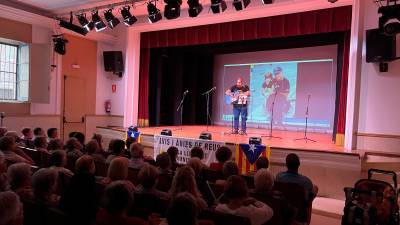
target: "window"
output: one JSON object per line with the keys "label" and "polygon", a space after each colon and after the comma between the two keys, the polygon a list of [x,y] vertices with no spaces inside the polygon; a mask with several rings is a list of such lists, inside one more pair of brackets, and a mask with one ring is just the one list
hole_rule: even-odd
{"label": "window", "polygon": [[4,43],[0,43],[0,100],[11,101],[16,101],[18,96],[17,90],[19,81],[18,80],[18,72],[17,74],[18,68],[18,46]]}

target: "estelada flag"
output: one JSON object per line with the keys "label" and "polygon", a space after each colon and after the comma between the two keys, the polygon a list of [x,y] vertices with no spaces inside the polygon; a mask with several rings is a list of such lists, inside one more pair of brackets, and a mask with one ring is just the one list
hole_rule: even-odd
{"label": "estelada flag", "polygon": [[238,144],[237,143],[236,148],[235,160],[239,168],[240,173],[242,174],[246,174],[250,172],[255,171],[256,167],[255,168],[255,163],[260,156],[264,156],[265,157],[270,158],[270,146],[249,144]]}

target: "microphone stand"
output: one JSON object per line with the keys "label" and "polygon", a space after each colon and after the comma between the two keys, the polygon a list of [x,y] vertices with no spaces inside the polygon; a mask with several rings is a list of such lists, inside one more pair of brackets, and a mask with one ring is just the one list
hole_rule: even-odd
{"label": "microphone stand", "polygon": [[267,135],[263,135],[260,137],[267,137],[271,139],[272,138],[282,139],[282,138],[277,136],[273,136],[272,132],[273,124],[274,111],[274,107],[276,99],[277,93],[276,89],[275,87],[275,91],[273,100],[271,110],[270,125],[269,134]]}
{"label": "microphone stand", "polygon": [[301,140],[305,140],[306,144],[309,141],[313,142],[317,142],[316,141],[307,137],[308,123],[309,107],[310,95],[308,95],[306,110],[305,117],[306,124],[305,125],[304,136],[303,138],[293,139],[296,141]]}
{"label": "microphone stand", "polygon": [[180,102],[179,106],[178,106],[176,111],[178,112],[180,109],[180,124],[181,126],[173,131],[182,130],[183,130],[182,125],[183,127],[183,108],[184,102],[186,95],[189,92],[185,91],[183,94],[183,96]]}
{"label": "microphone stand", "polygon": [[210,93],[216,89],[216,87],[213,87],[213,88],[203,93],[204,94],[201,94],[206,96],[207,107],[206,112],[207,123],[206,126],[206,131],[208,131],[209,125],[209,121],[211,125],[212,120],[211,117],[209,110],[209,105]]}

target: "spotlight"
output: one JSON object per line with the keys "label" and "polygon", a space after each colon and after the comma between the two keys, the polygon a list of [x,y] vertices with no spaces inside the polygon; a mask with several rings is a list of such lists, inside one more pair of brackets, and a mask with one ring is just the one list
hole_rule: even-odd
{"label": "spotlight", "polygon": [[162,16],[159,9],[154,4],[150,2],[149,1],[147,6],[148,14],[148,18],[150,23],[154,23],[157,22],[162,19]]}
{"label": "spotlight", "polygon": [[85,29],[72,23],[73,22],[68,22],[64,20],[60,19],[59,22],[60,27],[62,27],[69,30],[73,31],[80,34],[84,36],[88,33],[88,30]]}
{"label": "spotlight", "polygon": [[66,43],[68,43],[68,40],[63,38],[63,36],[61,35],[53,35],[54,49],[54,51],[61,55],[65,55],[66,53]]}
{"label": "spotlight", "polygon": [[265,4],[272,4],[273,2],[273,0],[262,0],[262,3]]}
{"label": "spotlight", "polygon": [[114,9],[109,9],[105,11],[104,12],[104,16],[109,26],[109,27],[113,29],[115,27],[120,23],[119,19],[115,17],[112,13],[112,10]]}
{"label": "spotlight", "polygon": [[385,34],[389,36],[393,36],[400,32],[400,4],[394,4],[396,5],[391,5],[383,6],[378,9],[378,13],[382,14],[382,15],[379,19],[379,26],[380,32]]}
{"label": "spotlight", "polygon": [[223,12],[226,10],[227,6],[225,1],[223,0],[211,0],[211,9],[214,14],[218,13]]}
{"label": "spotlight", "polygon": [[168,136],[172,136],[172,131],[169,129],[164,129],[161,131],[161,135]]}
{"label": "spotlight", "polygon": [[125,6],[121,8],[121,14],[123,18],[123,21],[126,26],[130,26],[134,24],[137,20],[137,18],[130,13],[130,6]]}
{"label": "spotlight", "polygon": [[212,140],[212,136],[211,133],[206,132],[202,132],[199,137],[199,139],[208,140]]}
{"label": "spotlight", "polygon": [[259,137],[250,137],[249,140],[249,144],[252,145],[261,145],[262,143],[262,139]]}
{"label": "spotlight", "polygon": [[168,19],[174,19],[179,17],[180,15],[180,6],[182,3],[182,1],[180,0],[164,0],[165,4],[166,3],[164,11],[164,17]]}
{"label": "spotlight", "polygon": [[333,3],[337,2],[339,0],[328,0],[328,2]]}
{"label": "spotlight", "polygon": [[89,32],[90,31],[94,28],[94,24],[93,22],[89,22],[86,17],[86,14],[82,13],[83,14],[78,14],[77,17],[79,22],[82,26],[85,29]]}
{"label": "spotlight", "polygon": [[92,21],[94,24],[94,25],[96,32],[102,31],[102,30],[106,29],[106,25],[105,24],[102,20],[98,14],[98,11],[94,11],[92,14]]}
{"label": "spotlight", "polygon": [[234,0],[233,3],[234,8],[238,11],[242,10],[242,9],[247,7],[250,3],[251,0]]}
{"label": "spotlight", "polygon": [[188,0],[187,2],[189,7],[188,12],[190,17],[197,17],[199,15],[203,8],[201,4],[200,4],[198,0]]}

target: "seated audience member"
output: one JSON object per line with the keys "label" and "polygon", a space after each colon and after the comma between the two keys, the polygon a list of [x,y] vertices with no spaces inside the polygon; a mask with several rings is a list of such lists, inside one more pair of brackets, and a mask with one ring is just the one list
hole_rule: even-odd
{"label": "seated audience member", "polygon": [[129,217],[126,212],[130,208],[133,203],[133,198],[131,192],[124,182],[120,181],[114,181],[106,187],[103,195],[102,202],[102,206],[99,210],[96,217],[96,225],[158,225],[160,222],[159,218],[155,216],[150,216],[148,222],[136,217]]}
{"label": "seated audience member", "polygon": [[255,163],[256,167],[255,165],[255,171],[249,171],[247,175],[253,176],[258,170],[263,169],[268,169],[269,165],[269,161],[267,157],[263,156],[260,156],[256,161]]}
{"label": "seated audience member", "polygon": [[139,143],[135,143],[130,146],[130,150],[131,156],[129,164],[129,167],[136,169],[141,169],[143,166],[148,164],[148,163],[144,161],[144,146]]}
{"label": "seated audience member", "polygon": [[233,175],[227,179],[226,184],[224,190],[224,196],[227,198],[228,202],[227,204],[219,204],[216,208],[216,210],[221,212],[235,215],[249,218],[252,225],[261,225],[265,223],[272,218],[273,214],[273,210],[269,206],[264,203],[248,197],[248,190],[247,185],[243,178],[237,175]]}
{"label": "seated audience member", "polygon": [[62,150],[63,148],[63,141],[62,143],[61,139],[52,139],[48,142],[47,149],[50,153],[57,150]]}
{"label": "seated audience member", "polygon": [[32,187],[34,196],[33,200],[37,203],[49,206],[56,207],[58,206],[59,198],[59,196],[55,194],[58,175],[56,171],[48,168],[42,168],[33,174],[32,179]]}
{"label": "seated audience member", "polygon": [[47,147],[48,143],[47,145],[47,138],[44,136],[36,136],[34,140],[34,143],[35,149],[41,152],[46,152],[46,153],[48,152]]}
{"label": "seated audience member", "polygon": [[255,187],[254,191],[258,193],[266,193],[271,191],[273,187],[274,183],[274,177],[268,170],[263,168],[258,170],[257,171],[254,176],[254,183]]}
{"label": "seated audience member", "polygon": [[201,161],[204,157],[204,152],[202,148],[200,147],[193,147],[190,152],[190,154],[191,158],[196,157],[200,159]]}
{"label": "seated audience member", "polygon": [[231,150],[227,147],[226,146],[222,146],[218,148],[215,154],[216,158],[218,162],[214,162],[210,164],[210,169],[222,172],[223,166],[223,164],[231,158],[232,154]]}
{"label": "seated audience member", "polygon": [[71,179],[69,185],[66,190],[63,194],[60,199],[60,208],[67,214],[68,224],[83,225],[87,225],[92,224],[95,220],[97,209],[97,202],[95,190],[95,178],[94,174],[95,170],[95,165],[92,156],[84,155],[76,161],[75,168],[76,173]]}
{"label": "seated audience member", "polygon": [[7,131],[4,136],[12,137],[17,145],[19,146],[26,147],[24,141],[21,139],[16,131]]}
{"label": "seated audience member", "polygon": [[50,169],[52,169],[56,171],[58,173],[62,173],[67,176],[72,177],[73,175],[73,173],[68,169],[64,167],[67,165],[67,155],[65,151],[63,150],[56,150],[55,152],[54,150],[50,157]]}
{"label": "seated audience member", "polygon": [[18,149],[14,138],[10,136],[5,136],[1,138],[0,139],[0,149],[4,155],[5,159],[6,160],[10,163],[24,162],[26,163],[33,164],[33,160],[22,151]]}
{"label": "seated audience member", "polygon": [[164,152],[157,155],[156,159],[156,163],[158,167],[159,174],[162,175],[173,176],[173,172],[174,173],[171,169],[171,160],[168,154],[169,153]]}
{"label": "seated audience member", "polygon": [[22,134],[21,140],[21,144],[26,147],[34,149],[33,138],[34,138],[33,131],[29,128],[25,127],[27,128],[23,128],[21,132]]}
{"label": "seated audience member", "polygon": [[103,147],[103,139],[102,135],[94,133],[92,137],[92,140],[94,140],[98,143],[99,147],[99,152],[98,152],[99,154],[103,155],[104,159],[107,155]]}
{"label": "seated audience member", "polygon": [[37,128],[34,128],[33,132],[34,136],[34,139],[39,136],[44,136],[46,135],[43,129],[39,127],[35,127]]}
{"label": "seated audience member", "polygon": [[137,139],[133,137],[128,137],[125,142],[126,142],[126,149],[130,149],[130,146],[135,143],[137,143]]}
{"label": "seated audience member", "polygon": [[107,158],[106,161],[106,163],[110,163],[112,160],[113,159],[119,156],[123,156],[124,154],[125,147],[125,143],[123,140],[115,139],[116,140],[112,140],[109,145],[109,150],[110,154]]}
{"label": "seated audience member", "polygon": [[312,201],[316,196],[318,191],[318,187],[314,185],[313,184],[311,180],[309,178],[298,173],[298,171],[300,164],[300,160],[299,158],[296,154],[292,153],[287,155],[286,160],[286,164],[287,170],[286,172],[282,172],[276,175],[276,180],[277,182],[286,183],[295,183],[301,186],[305,189],[306,195],[305,197],[307,201]]}
{"label": "seated audience member", "polygon": [[7,132],[8,131],[6,127],[0,127],[0,138],[4,136],[5,136],[5,135]]}
{"label": "seated audience member", "polygon": [[173,179],[172,185],[170,191],[170,195],[172,199],[180,193],[184,192],[188,192],[194,196],[195,197],[197,206],[199,210],[203,210],[207,207],[207,203],[205,201],[201,196],[201,194],[198,189],[197,186],[195,178],[195,173],[192,168],[191,168],[187,166],[182,166],[184,167],[178,168],[176,173]]}
{"label": "seated audience member", "polygon": [[94,160],[98,162],[105,162],[105,159],[103,155],[99,153],[101,152],[101,150],[99,145],[97,141],[93,139],[87,143],[85,149],[87,154],[93,157]]}
{"label": "seated audience member", "polygon": [[7,174],[8,182],[9,180],[10,190],[11,190],[18,194],[22,201],[23,200],[29,200],[33,199],[33,195],[31,183],[32,179],[32,174],[31,170],[30,165],[29,165],[25,163],[16,163],[8,167]]}
{"label": "seated audience member", "polygon": [[107,175],[108,176],[101,180],[101,183],[107,185],[114,181],[118,181],[119,180],[124,181],[131,191],[132,193],[135,189],[135,186],[130,182],[132,181],[127,180],[128,174],[128,167],[129,161],[127,158],[123,157],[115,157],[111,162],[108,168]]}
{"label": "seated audience member", "polygon": [[82,146],[85,146],[85,135],[83,133],[79,132],[74,132],[73,135],[73,137],[77,139]]}
{"label": "seated audience member", "polygon": [[52,141],[51,140],[59,138],[58,135],[58,129],[56,128],[49,128],[47,131],[47,133],[48,141]]}
{"label": "seated audience member", "polygon": [[167,152],[171,160],[171,170],[175,171],[177,167],[179,167],[180,166],[178,162],[177,161],[178,152],[178,148],[174,146],[172,146],[167,149]]}
{"label": "seated audience member", "polygon": [[169,195],[167,193],[160,191],[155,188],[156,186],[159,174],[156,167],[153,166],[148,164],[149,165],[144,165],[140,170],[138,176],[138,177],[140,184],[136,192],[140,194],[151,194],[156,196],[160,198],[169,199]]}
{"label": "seated audience member", "polygon": [[239,169],[237,165],[234,161],[228,161],[224,163],[222,172],[224,179],[225,180],[217,180],[216,183],[218,185],[224,186],[226,182],[226,179],[233,175],[239,175]]}
{"label": "seated audience member", "polygon": [[71,138],[69,139],[68,139],[65,145],[65,149],[67,153],[67,157],[74,162],[80,157],[83,155],[82,151],[83,147],[81,143],[75,138]]}
{"label": "seated audience member", "polygon": [[4,154],[0,151],[0,192],[8,190],[9,187],[7,186],[9,185],[7,175],[7,165],[6,163]]}
{"label": "seated audience member", "polygon": [[189,159],[188,163],[187,161],[187,166],[191,167],[195,173],[195,178],[198,190],[199,190],[204,200],[207,202],[208,206],[212,206],[215,202],[216,199],[208,183],[202,175],[202,171],[203,167],[202,163],[200,159],[196,157]]}
{"label": "seated audience member", "polygon": [[178,193],[175,198],[174,197],[168,207],[167,214],[167,222],[162,223],[161,225],[210,225],[215,224],[211,221],[197,220],[198,215],[200,211],[197,206],[195,197],[191,194],[187,192]]}
{"label": "seated audience member", "polygon": [[23,225],[23,206],[18,195],[13,192],[9,191],[4,191],[6,192],[0,192],[0,224],[3,225]]}

